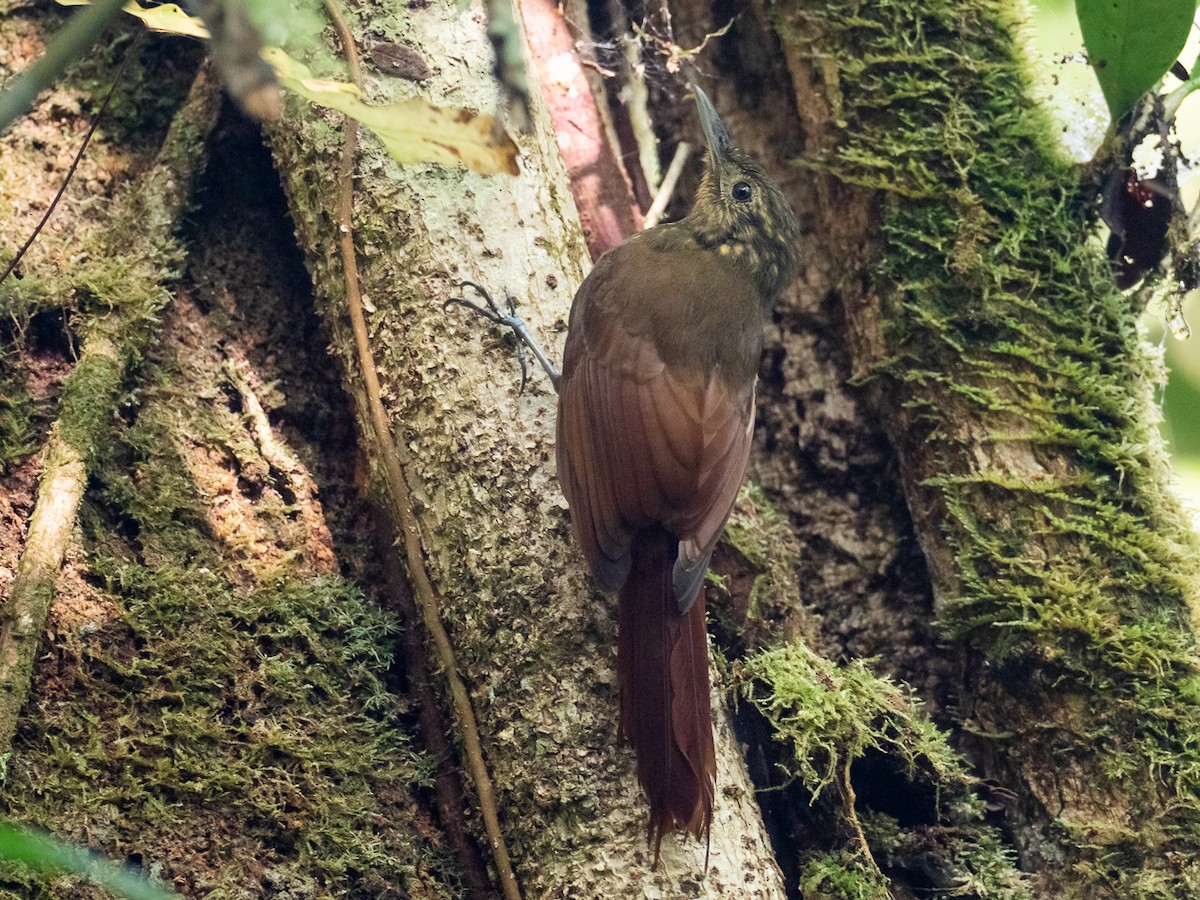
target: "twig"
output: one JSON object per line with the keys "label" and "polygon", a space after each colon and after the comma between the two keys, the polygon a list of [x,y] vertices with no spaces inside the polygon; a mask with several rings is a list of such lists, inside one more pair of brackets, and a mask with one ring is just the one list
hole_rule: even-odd
{"label": "twig", "polygon": [[621,51],[621,70],[626,114],[631,132],[638,151],[637,156],[648,193],[658,191],[661,182],[662,172],[658,154],[659,148],[649,107],[649,88],[645,73],[645,64],[642,58],[642,41],[623,26],[628,14],[623,0],[609,0],[609,14],[615,27],[619,24],[621,29],[617,38]]}
{"label": "twig", "polygon": [[1183,101],[1192,93],[1200,88],[1200,72],[1197,72],[1172,91],[1164,100],[1163,117],[1169,123],[1173,121]]}
{"label": "twig", "polygon": [[675,153],[652,204],[644,218],[644,226],[648,229],[657,224],[670,200],[692,149],[691,145],[686,142],[680,142],[677,146]]}
{"label": "twig", "polygon": [[28,238],[8,264],[0,278],[1,285],[16,268],[20,261],[42,231],[65,192],[113,96],[137,50],[145,31],[139,30],[135,34],[106,95],[92,120],[89,128],[58,190],[41,219]]}
{"label": "twig", "polygon": [[55,37],[39,60],[11,81],[0,95],[0,134],[4,133],[12,122],[28,110],[39,92],[56,81],[67,67],[81,57],[107,26],[120,12],[127,0],[97,0],[73,15],[70,21]]}
{"label": "twig", "polygon": [[[437,808],[442,829],[459,862],[472,898],[495,896],[483,857],[467,829],[464,792],[448,735],[450,730],[434,693],[427,646],[422,633],[421,616],[397,553],[384,551],[382,555],[383,587],[386,596],[401,618],[401,634],[404,645],[403,659],[411,690],[416,702],[423,747],[438,764],[434,783]],[[398,542],[391,515],[382,507],[373,507],[377,545],[390,551]]]}
{"label": "twig", "polygon": [[[42,473],[24,547],[0,617],[0,753],[8,751],[22,706],[28,697],[37,647],[45,626],[80,501],[87,482],[91,452],[104,439],[101,432],[117,404],[121,385],[130,360],[144,351],[144,344],[151,338],[162,305],[135,306],[115,304],[89,323],[79,360],[65,384],[58,419],[45,446]],[[202,168],[204,155],[195,146],[214,127],[219,107],[219,88],[203,68],[192,86],[187,102],[176,116],[153,167],[124,201],[136,207],[152,194],[162,217],[146,223],[145,241],[152,245],[170,239],[171,226],[182,214],[194,176]],[[168,272],[153,267],[162,253],[144,252],[145,261],[127,277],[163,281]],[[112,217],[116,228],[125,229],[127,222],[119,209]],[[129,236],[124,234],[112,240],[128,244]]]}
{"label": "twig", "polygon": [[[484,760],[477,724],[468,693],[459,675],[453,648],[438,612],[441,605],[425,566],[421,546],[419,525],[413,513],[408,486],[397,456],[388,442],[391,432],[370,344],[359,287],[359,272],[352,233],[353,175],[357,146],[357,123],[347,117],[340,174],[339,223],[339,243],[344,270],[349,317],[364,383],[370,420],[377,447],[374,457],[382,466],[384,477],[404,542],[409,573],[421,613],[447,679],[455,716],[462,735],[468,769],[475,787],[492,854],[506,900],[520,900],[521,896],[499,823],[493,786]],[[353,82],[361,87],[361,67],[353,36],[334,0],[325,0],[325,6],[343,43]]]}
{"label": "twig", "polygon": [[650,32],[646,27],[646,19],[640,24],[634,22],[630,24],[636,39],[653,44],[657,49],[658,54],[664,58],[664,66],[672,75],[680,70],[682,61],[700,54],[711,40],[722,37],[729,31],[736,20],[736,16],[732,18],[721,28],[713,32],[707,33],[700,44],[689,49],[682,47],[675,42],[670,12],[667,2],[662,2],[662,10],[666,28],[666,38],[660,37]]}
{"label": "twig", "polygon": [[856,835],[866,862],[872,873],[882,880],[884,877],[871,851],[856,811],[856,794],[853,788],[850,775],[852,758],[847,754],[843,766],[840,781],[844,799],[846,803],[847,817]]}

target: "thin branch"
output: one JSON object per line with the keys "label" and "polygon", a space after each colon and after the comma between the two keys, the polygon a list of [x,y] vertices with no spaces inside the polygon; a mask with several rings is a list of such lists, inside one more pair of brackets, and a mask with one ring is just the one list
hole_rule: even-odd
{"label": "thin branch", "polygon": [[848,753],[844,761],[839,781],[846,807],[846,815],[858,841],[865,861],[873,874],[883,881],[884,877],[873,855],[857,814],[856,809],[856,794],[853,788],[850,775],[852,759]]}
{"label": "thin branch", "polygon": [[1163,102],[1163,117],[1169,123],[1173,121],[1183,101],[1192,93],[1200,88],[1200,73],[1196,73],[1186,80],[1167,95]]}
{"label": "thin branch", "polygon": [[69,23],[56,35],[43,56],[34,64],[11,80],[0,95],[0,134],[4,133],[12,122],[28,110],[39,92],[57,81],[68,66],[83,56],[86,51],[99,37],[105,28],[120,12],[127,0],[97,0],[73,15]]}
{"label": "thin branch", "polygon": [[[474,782],[493,857],[506,900],[520,900],[521,896],[499,823],[493,786],[485,763],[477,723],[465,685],[459,675],[454,651],[438,612],[441,604],[425,566],[421,545],[419,525],[415,517],[406,480],[395,452],[388,442],[391,432],[388,416],[381,399],[381,388],[363,311],[359,273],[352,231],[353,207],[353,175],[357,146],[357,122],[347,117],[340,174],[339,223],[339,244],[344,270],[349,316],[365,388],[371,425],[377,446],[374,458],[381,464],[386,484],[403,538],[410,579],[426,626],[447,679],[455,716],[462,735],[468,769]],[[361,67],[353,36],[334,0],[325,0],[325,5],[342,42],[354,83],[361,87]]]}
{"label": "thin branch", "polygon": [[[637,149],[637,160],[648,195],[658,191],[661,183],[662,172],[658,156],[658,141],[649,107],[649,87],[642,55],[643,42],[624,26],[628,15],[624,0],[609,0],[608,5],[611,20],[620,30],[617,40],[620,49],[621,91],[623,96],[624,112]],[[624,160],[627,167],[634,165],[633,160]],[[579,18],[586,22],[586,11]]]}
{"label": "thin branch", "polygon": [[[404,664],[416,705],[423,747],[437,764],[434,788],[441,827],[457,858],[472,899],[494,895],[483,857],[467,828],[464,790],[449,737],[450,727],[434,692],[428,648],[422,632],[421,616],[398,554],[382,551],[383,587],[385,596],[401,618]],[[391,550],[399,541],[391,514],[381,507],[373,507],[377,546]]]}
{"label": "thin branch", "polygon": [[89,128],[56,194],[50,203],[42,218],[0,276],[1,285],[16,268],[23,257],[43,230],[69,185],[99,124],[105,113],[113,96],[136,52],[145,32],[139,29],[135,34],[106,95],[92,120]]}
{"label": "thin branch", "polygon": [[658,223],[669,202],[692,149],[691,145],[686,142],[680,142],[677,146],[674,156],[651,206],[644,218],[644,227],[649,229]]}

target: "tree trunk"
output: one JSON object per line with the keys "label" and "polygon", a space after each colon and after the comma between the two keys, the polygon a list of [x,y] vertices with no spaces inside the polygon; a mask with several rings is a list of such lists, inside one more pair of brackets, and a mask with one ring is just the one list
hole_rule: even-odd
{"label": "tree trunk", "polygon": [[[187,228],[178,215],[154,227],[153,292],[187,259],[155,339],[146,331],[124,396],[100,404],[78,520],[57,523],[64,568],[2,791],[7,813],[157,871],[187,895],[488,897],[502,885],[505,854],[524,897],[1030,897],[1190,897],[1198,895],[1194,601],[1196,542],[1170,493],[1153,400],[1159,366],[1137,337],[1135,304],[1114,290],[1076,169],[1055,156],[1050,125],[1028,99],[1014,2],[759,3],[749,7],[678,76],[670,68],[726,23],[727,5],[683,0],[641,19],[650,102],[664,138],[699,137],[680,99],[685,76],[704,83],[737,142],[780,179],[804,226],[803,267],[767,335],[751,481],[716,557],[713,614],[719,776],[711,848],[672,835],[655,870],[631,754],[616,741],[615,604],[586,578],[553,469],[554,392],[538,372],[522,394],[512,344],[446,302],[466,279],[517,299],[519,313],[555,358],[589,255],[575,208],[597,195],[634,221],[625,181],[605,196],[579,155],[565,167],[546,107],[536,95],[518,177],[392,161],[365,131],[354,161],[352,236],[386,427],[379,434],[350,325],[338,208],[343,119],[294,99],[266,137],[286,193],[288,224],[264,153],[228,110],[209,144],[214,160]],[[98,241],[109,205],[77,199],[32,250],[18,280],[0,286],[0,440],[0,571],[6,592],[19,565],[42,462],[32,449],[51,445],[75,341],[128,286],[136,242]],[[393,40],[423,55],[433,76],[415,85],[367,68],[369,102],[416,96],[487,113],[499,106],[483,12],[448,1],[355,6],[351,27],[360,51]],[[126,38],[119,36],[3,141],[2,263],[25,235],[69,159],[71,136]],[[108,200],[148,168],[196,60],[161,39],[151,44],[82,169],[86,194]],[[1,60],[28,56],[48,18],[24,7],[0,27]],[[0,895],[90,896],[88,888],[0,866]],[[451,671],[415,609],[431,596],[454,657]],[[309,63],[320,77],[344,77],[339,48]],[[564,27],[539,3],[540,24],[563,52]],[[472,765],[472,720],[485,771]],[[293,224],[308,276],[289,242]]]}
{"label": "tree trunk", "polygon": [[1199,800],[1192,738],[1200,711],[1192,688],[1197,662],[1191,607],[1196,597],[1196,539],[1172,494],[1153,396],[1162,372],[1136,331],[1139,306],[1118,293],[1090,232],[1095,224],[1078,170],[1057,155],[1046,116],[1028,105],[1026,63],[1015,35],[1021,11],[1015,4],[982,2],[878,6],[836,3],[775,9],[775,21],[805,126],[805,166],[817,191],[815,227],[830,285],[844,311],[851,374],[890,438],[915,535],[927,562],[935,603],[934,625],[950,645],[927,668],[943,675],[932,696],[951,714],[962,745],[982,773],[1015,793],[1007,822],[1022,862],[1044,897],[1188,897],[1197,892],[1196,852]]}
{"label": "tree trunk", "polygon": [[[554,136],[538,101],[532,133],[523,138],[521,177],[484,177],[462,170],[396,165],[369,142],[357,162],[354,222],[363,293],[370,298],[369,330],[391,427],[382,451],[396,453],[415,503],[425,561],[479,724],[506,834],[522,886],[532,896],[626,896],[646,890],[691,896],[782,896],[782,888],[740,755],[726,726],[720,729],[721,783],[710,847],[683,840],[664,843],[663,866],[655,873],[646,839],[646,809],[633,779],[630,754],[616,744],[615,604],[589,584],[570,539],[566,510],[553,477],[554,392],[547,380],[535,377],[521,396],[512,353],[481,331],[479,322],[442,307],[466,279],[518,298],[520,314],[556,357],[571,298],[585,271],[587,253]],[[312,124],[271,130],[271,141],[285,178],[302,245],[347,372],[359,369],[346,328],[336,228],[323,211],[334,206],[337,184],[314,174],[332,171],[331,148]],[[410,14],[408,41],[430,60],[442,60],[442,71],[421,87],[435,101],[488,110],[497,107],[497,86],[484,77],[491,59],[482,21],[446,2]],[[383,83],[371,97],[377,103],[414,93],[412,87]],[[369,421],[360,381],[353,374],[349,383],[363,422]],[[291,123],[312,122],[306,112]],[[701,879],[706,853],[711,867]]]}

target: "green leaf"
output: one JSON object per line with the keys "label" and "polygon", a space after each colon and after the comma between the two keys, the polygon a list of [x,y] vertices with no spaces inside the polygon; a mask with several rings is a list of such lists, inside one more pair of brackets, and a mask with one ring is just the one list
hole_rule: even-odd
{"label": "green leaf", "polygon": [[1143,94],[1152,88],[1176,60],[1187,39],[1197,7],[1197,0],[1076,0],[1076,8],[1086,49],[1114,121],[1129,111]]}
{"label": "green leaf", "polygon": [[177,900],[178,895],[161,885],[150,880],[131,869],[120,866],[89,851],[85,848],[61,842],[47,835],[0,821],[0,859],[23,863],[41,872],[73,874],[128,900]]}
{"label": "green leaf", "polygon": [[[142,8],[135,0],[131,0],[123,6],[123,11],[141,20],[146,27],[153,31],[175,34],[203,39],[208,39],[210,35],[199,18],[190,16],[176,4],[168,3],[149,8]],[[61,6],[85,6],[90,4],[92,0],[57,0]]]}

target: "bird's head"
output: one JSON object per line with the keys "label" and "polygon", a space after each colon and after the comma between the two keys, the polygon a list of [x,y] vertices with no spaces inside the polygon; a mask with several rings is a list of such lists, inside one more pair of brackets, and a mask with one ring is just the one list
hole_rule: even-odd
{"label": "bird's head", "polygon": [[799,251],[799,228],[792,210],[779,187],[755,161],[732,144],[727,131],[707,96],[699,87],[693,86],[701,124],[708,144],[706,167],[693,209],[684,222],[700,244],[730,257],[734,262],[747,267],[758,284],[760,293],[767,302],[773,302],[793,275]]}

